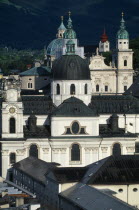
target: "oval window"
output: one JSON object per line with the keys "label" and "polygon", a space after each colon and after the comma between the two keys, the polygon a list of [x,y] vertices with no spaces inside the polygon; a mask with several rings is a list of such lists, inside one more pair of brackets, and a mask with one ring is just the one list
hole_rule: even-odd
{"label": "oval window", "polygon": [[80,126],[79,126],[78,122],[74,122],[72,125],[72,133],[77,134],[79,133]]}
{"label": "oval window", "polygon": [[121,189],[117,190],[121,193],[123,192],[123,189]]}
{"label": "oval window", "polygon": [[139,190],[136,188],[134,188],[133,191],[136,192]]}

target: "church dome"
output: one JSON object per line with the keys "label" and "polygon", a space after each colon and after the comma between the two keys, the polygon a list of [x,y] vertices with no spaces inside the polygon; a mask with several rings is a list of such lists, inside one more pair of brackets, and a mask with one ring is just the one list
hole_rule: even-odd
{"label": "church dome", "polygon": [[76,39],[76,32],[73,30],[71,16],[70,18],[71,13],[69,11],[69,17],[68,21],[67,30],[64,32],[63,37],[66,39]]}
{"label": "church dome", "polygon": [[121,22],[120,29],[117,33],[117,39],[129,39],[129,34],[125,28],[126,28],[125,23],[123,16],[124,15],[122,12],[122,17]]}
{"label": "church dome", "polygon": [[84,59],[77,55],[63,55],[53,63],[52,71],[53,79],[56,80],[90,80],[90,72],[89,67],[87,63]]}
{"label": "church dome", "polygon": [[48,45],[47,49],[46,53],[47,51],[47,55],[54,55],[55,56],[57,52],[58,51],[62,50],[64,44],[64,40],[61,38],[57,39],[55,39]]}
{"label": "church dome", "polygon": [[121,29],[117,32],[117,39],[129,39],[129,33],[124,29],[125,30]]}
{"label": "church dome", "polygon": [[72,29],[68,29],[64,32],[63,37],[66,39],[76,39],[76,32]]}

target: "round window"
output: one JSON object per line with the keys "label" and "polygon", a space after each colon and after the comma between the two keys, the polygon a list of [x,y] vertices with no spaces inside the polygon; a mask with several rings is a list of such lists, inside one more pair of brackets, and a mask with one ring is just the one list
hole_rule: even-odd
{"label": "round window", "polygon": [[121,189],[117,190],[121,193],[123,192],[123,189]]}
{"label": "round window", "polygon": [[136,192],[139,190],[137,188],[133,188],[133,191]]}
{"label": "round window", "polygon": [[72,133],[74,134],[78,134],[80,129],[80,127],[78,123],[79,122],[74,122],[72,125],[71,130],[72,128]]}

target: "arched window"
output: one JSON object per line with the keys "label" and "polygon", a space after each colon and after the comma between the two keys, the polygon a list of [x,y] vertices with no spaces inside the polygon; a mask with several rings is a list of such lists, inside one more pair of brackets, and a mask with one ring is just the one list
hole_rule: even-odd
{"label": "arched window", "polygon": [[16,163],[16,154],[14,153],[10,153],[10,164],[12,164]]}
{"label": "arched window", "polygon": [[29,156],[32,156],[38,158],[38,149],[36,144],[32,144],[30,147],[29,154]]}
{"label": "arched window", "polygon": [[56,90],[57,95],[60,95],[60,85],[58,84],[57,83]]}
{"label": "arched window", "polygon": [[124,60],[124,66],[127,66],[127,60]]}
{"label": "arched window", "polygon": [[121,147],[119,143],[115,143],[113,146],[113,150],[112,153],[114,156],[118,156],[121,155]]}
{"label": "arched window", "polygon": [[87,84],[85,84],[84,90],[84,94],[87,94],[88,90],[87,92]]}
{"label": "arched window", "polygon": [[9,126],[10,133],[16,133],[16,123],[15,118],[12,117],[11,119],[10,117]]}
{"label": "arched window", "polygon": [[70,89],[70,94],[73,95],[75,94],[75,85],[73,84],[71,84]]}
{"label": "arched window", "polygon": [[71,150],[71,161],[80,161],[80,148],[78,144],[73,144]]}
{"label": "arched window", "polygon": [[32,83],[28,83],[28,88],[32,88],[33,87]]}
{"label": "arched window", "polygon": [[96,92],[99,92],[99,85],[96,85]]}

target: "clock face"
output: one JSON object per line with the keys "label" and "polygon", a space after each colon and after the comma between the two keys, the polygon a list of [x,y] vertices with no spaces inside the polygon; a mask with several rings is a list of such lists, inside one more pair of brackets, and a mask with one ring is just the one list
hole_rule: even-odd
{"label": "clock face", "polygon": [[15,113],[15,108],[13,107],[12,106],[9,110],[10,113]]}

